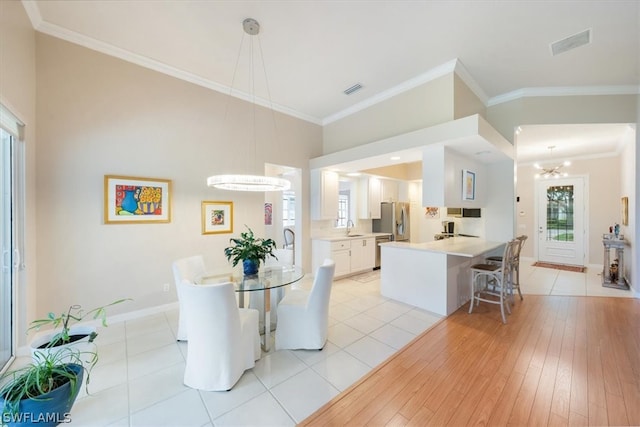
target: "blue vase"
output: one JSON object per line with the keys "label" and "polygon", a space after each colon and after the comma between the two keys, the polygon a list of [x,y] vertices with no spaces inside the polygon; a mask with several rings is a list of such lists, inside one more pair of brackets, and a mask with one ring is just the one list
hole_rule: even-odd
{"label": "blue vase", "polygon": [[244,275],[252,275],[257,274],[259,265],[259,261],[257,262],[254,260],[249,259],[245,259],[244,261],[243,259],[243,269]]}
{"label": "blue vase", "polygon": [[134,191],[130,190],[126,190],[128,191],[125,191],[125,196],[122,201],[121,204],[122,209],[128,212],[133,213],[136,211],[137,207],[137,202],[134,195]]}

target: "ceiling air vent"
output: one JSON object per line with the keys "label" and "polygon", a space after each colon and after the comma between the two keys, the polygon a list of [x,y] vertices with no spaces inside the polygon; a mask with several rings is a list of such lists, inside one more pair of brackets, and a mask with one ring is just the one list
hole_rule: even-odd
{"label": "ceiling air vent", "polygon": [[591,43],[591,31],[592,30],[588,29],[573,35],[561,40],[555,42],[551,44],[551,51],[553,56],[576,48]]}
{"label": "ceiling air vent", "polygon": [[359,83],[357,83],[352,86],[344,90],[343,93],[347,95],[350,95],[358,91],[364,87]]}

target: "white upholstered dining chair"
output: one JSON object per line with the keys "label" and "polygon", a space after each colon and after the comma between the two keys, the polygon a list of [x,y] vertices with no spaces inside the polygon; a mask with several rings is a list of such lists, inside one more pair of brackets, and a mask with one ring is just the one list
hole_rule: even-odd
{"label": "white upholstered dining chair", "polygon": [[192,388],[210,391],[229,391],[237,382],[245,371],[254,367],[255,361],[261,357],[260,338],[258,328],[258,310],[238,308],[233,284],[229,282],[206,285],[197,285],[183,279],[182,288],[188,335],[187,359],[184,377],[184,384]]}
{"label": "white upholstered dining chair", "polygon": [[310,291],[305,289],[290,289],[279,303],[277,311],[278,319],[275,338],[275,344],[276,350],[283,349],[309,349],[322,350],[327,340],[329,304],[332,284],[336,265],[332,259],[326,259],[316,272],[313,285]]}
{"label": "white upholstered dining chair", "polygon": [[205,266],[202,254],[193,256],[180,259],[173,262],[172,267],[179,304],[179,311],[178,330],[175,338],[179,341],[185,341],[188,339],[187,334],[185,310],[183,306],[182,289],[182,281],[186,280],[193,283],[197,277],[205,274]]}

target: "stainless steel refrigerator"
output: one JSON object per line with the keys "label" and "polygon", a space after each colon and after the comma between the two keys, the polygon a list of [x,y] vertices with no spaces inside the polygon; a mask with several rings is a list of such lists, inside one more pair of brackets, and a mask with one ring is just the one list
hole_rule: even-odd
{"label": "stainless steel refrigerator", "polygon": [[372,232],[391,233],[393,241],[408,241],[410,237],[410,221],[409,219],[410,207],[409,203],[403,202],[383,202],[381,205],[381,218],[372,220]]}

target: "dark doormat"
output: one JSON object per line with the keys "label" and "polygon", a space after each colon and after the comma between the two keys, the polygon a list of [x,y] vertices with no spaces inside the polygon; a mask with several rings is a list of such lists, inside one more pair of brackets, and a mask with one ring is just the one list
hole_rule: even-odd
{"label": "dark doormat", "polygon": [[567,271],[577,272],[581,272],[581,273],[586,271],[586,267],[576,266],[557,264],[542,262],[536,262],[532,265],[538,267],[550,268]]}

